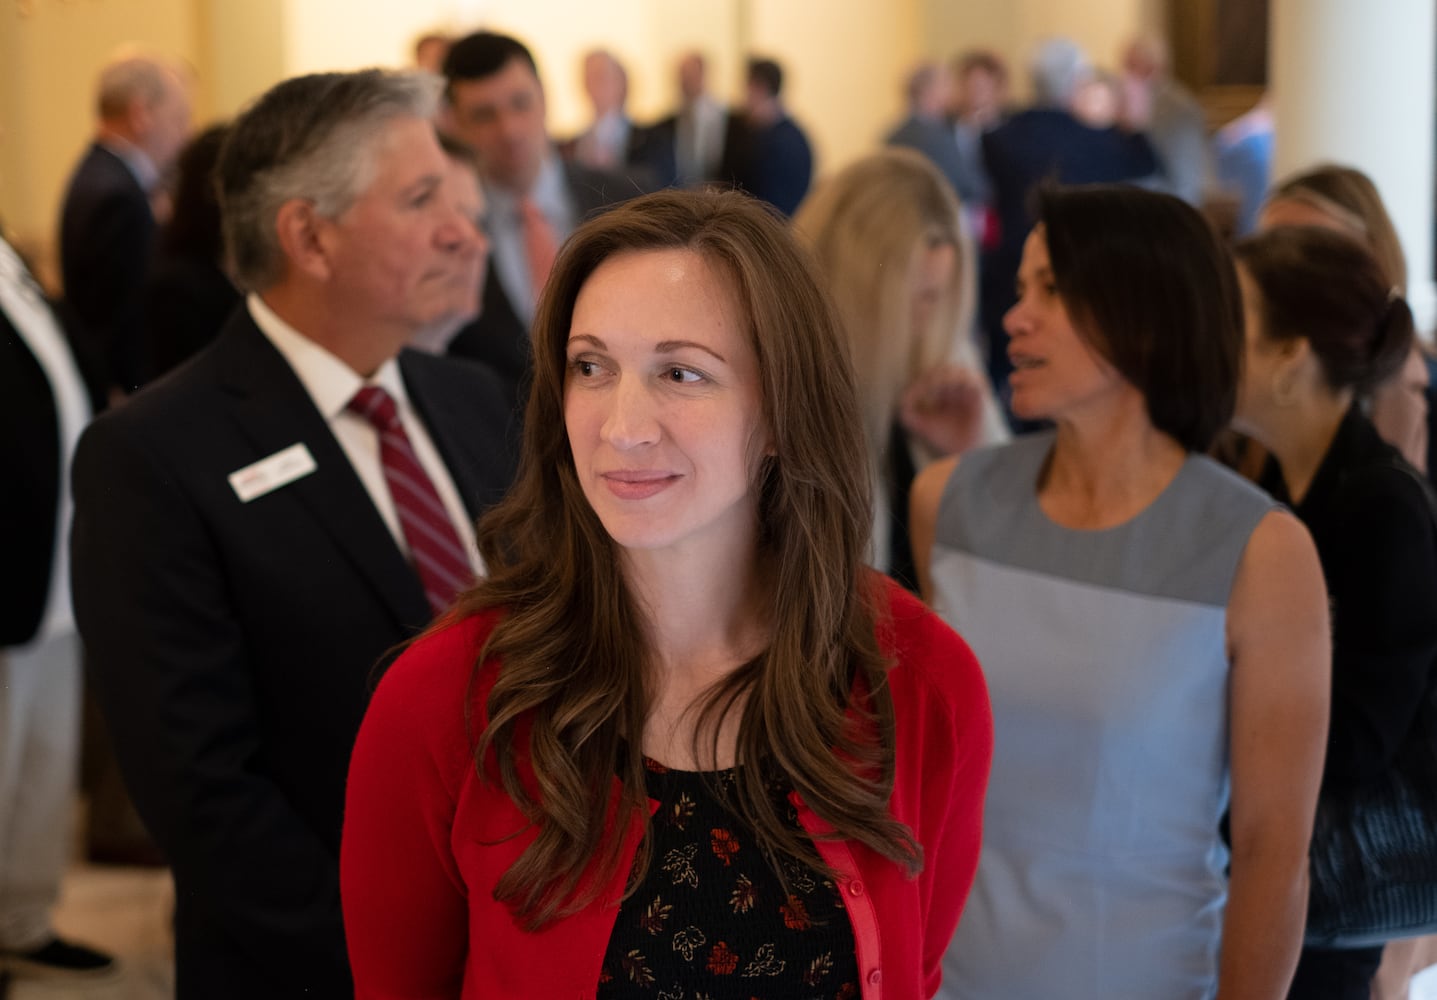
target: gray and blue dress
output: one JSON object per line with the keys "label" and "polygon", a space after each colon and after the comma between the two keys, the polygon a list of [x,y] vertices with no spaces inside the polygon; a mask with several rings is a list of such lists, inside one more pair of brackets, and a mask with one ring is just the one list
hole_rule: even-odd
{"label": "gray and blue dress", "polygon": [[1229,797],[1227,605],[1241,557],[1256,524],[1275,506],[1268,496],[1209,459],[1191,455],[1163,493],[1136,517],[1110,530],[1070,530],[1051,521],[1038,506],[1037,482],[1054,440],[1049,432],[965,456],[942,493],[931,563],[935,610],[970,643],[985,671],[995,716],[995,748],[977,880],[945,961],[941,997],[981,1000],[1202,999],[1215,994],[1226,885],[1227,850],[1218,830]]}

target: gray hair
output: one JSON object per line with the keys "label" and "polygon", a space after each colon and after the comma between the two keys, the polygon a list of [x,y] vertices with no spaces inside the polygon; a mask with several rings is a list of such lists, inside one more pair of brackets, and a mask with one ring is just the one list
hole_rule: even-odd
{"label": "gray hair", "polygon": [[138,100],[149,108],[161,103],[170,88],[175,87],[176,70],[162,60],[146,55],[125,55],[107,64],[100,72],[97,89],[97,111],[101,119],[116,119],[125,115],[132,103]]}
{"label": "gray hair", "polygon": [[220,155],[216,173],[226,246],[239,285],[246,290],[263,291],[282,278],[284,257],[276,232],[276,217],[283,203],[295,199],[308,200],[322,217],[336,218],[349,208],[373,179],[378,139],[384,125],[398,118],[433,119],[442,82],[430,74],[371,69],[357,72],[313,74],[284,81],[265,93],[237,120]]}
{"label": "gray hair", "polygon": [[1046,40],[1037,49],[1030,64],[1030,69],[1036,104],[1068,108],[1077,89],[1089,76],[1090,64],[1082,48],[1070,39],[1060,37]]}

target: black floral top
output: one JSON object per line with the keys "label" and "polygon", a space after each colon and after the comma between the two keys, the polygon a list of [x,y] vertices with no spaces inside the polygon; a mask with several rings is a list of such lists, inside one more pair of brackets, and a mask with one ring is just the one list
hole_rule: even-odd
{"label": "black floral top", "polygon": [[[652,858],[641,885],[622,903],[604,958],[598,992],[599,1000],[771,1000],[848,1000],[859,996],[855,938],[838,890],[821,872],[791,861],[782,861],[787,890],[746,829],[740,828],[700,773],[672,770],[646,759],[647,795],[661,803],[652,821]],[[796,828],[800,826],[786,788],[776,781],[772,787],[782,815]],[[735,781],[733,769],[708,775],[721,789]]]}

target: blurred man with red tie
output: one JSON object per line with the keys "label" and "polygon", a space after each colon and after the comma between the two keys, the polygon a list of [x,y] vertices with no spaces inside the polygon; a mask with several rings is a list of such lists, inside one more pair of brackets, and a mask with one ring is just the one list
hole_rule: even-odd
{"label": "blurred man with red tie", "polygon": [[90,426],[74,460],[73,598],[93,682],[136,806],[174,870],[178,999],[351,998],[338,896],[337,861],[347,757],[379,666],[468,586],[479,568],[471,524],[510,482],[512,401],[502,380],[481,366],[401,349],[414,335],[452,309],[457,283],[473,281],[475,260],[487,247],[464,200],[453,191],[432,124],[438,94],[429,76],[369,72],[301,77],[276,86],[236,123],[216,170],[228,249],[248,298],[215,342],[188,365]]}
{"label": "blurred man with red tie", "polygon": [[481,31],[454,42],[444,63],[448,120],[456,138],[472,148],[479,159],[487,210],[487,231],[493,246],[481,317],[458,333],[449,345],[449,354],[485,361],[521,393],[529,363],[529,332],[537,299],[560,244],[587,216],[640,192],[621,176],[596,172],[559,156],[547,131],[545,97],[534,58],[526,46],[510,36]]}

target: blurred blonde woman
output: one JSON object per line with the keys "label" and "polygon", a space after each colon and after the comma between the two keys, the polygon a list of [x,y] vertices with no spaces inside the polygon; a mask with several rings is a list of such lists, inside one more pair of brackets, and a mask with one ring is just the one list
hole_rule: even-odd
{"label": "blurred blonde woman", "polygon": [[820,184],[794,217],[795,228],[812,249],[841,316],[857,378],[876,503],[870,554],[873,564],[911,588],[917,588],[907,524],[908,494],[914,474],[933,458],[958,454],[976,445],[1001,442],[1008,435],[981,364],[972,334],[975,303],[975,255],[953,190],[930,162],[912,150],[890,149],[862,158]]}
{"label": "blurred blonde woman", "polygon": [[[1384,271],[1389,284],[1405,297],[1407,282],[1407,266],[1399,238],[1374,183],[1365,173],[1350,167],[1326,164],[1292,176],[1273,187],[1259,217],[1259,230],[1288,225],[1312,225],[1344,232],[1365,244]],[[1428,465],[1430,415],[1427,395],[1430,366],[1416,338],[1404,364],[1396,373],[1371,391],[1369,417],[1381,437],[1400,451],[1412,466],[1431,475]]]}

